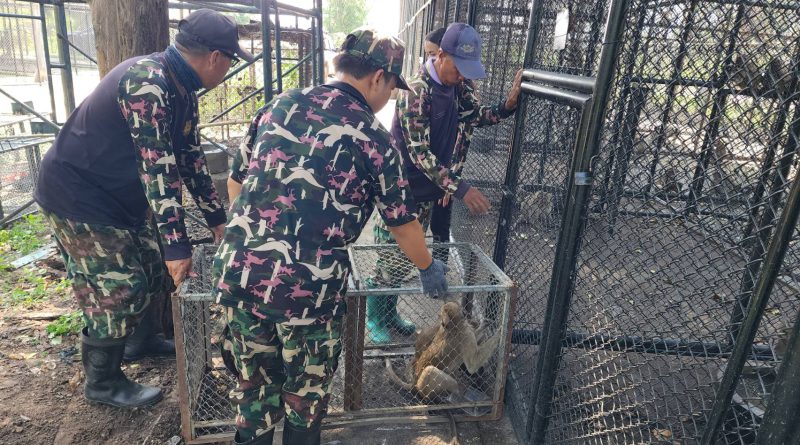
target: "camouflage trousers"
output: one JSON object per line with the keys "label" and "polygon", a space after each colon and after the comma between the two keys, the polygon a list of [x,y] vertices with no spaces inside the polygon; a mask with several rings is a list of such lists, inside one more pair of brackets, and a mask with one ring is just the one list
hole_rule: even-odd
{"label": "camouflage trousers", "polygon": [[[416,272],[416,268],[407,260],[402,252],[398,251],[381,257],[377,262],[375,278],[381,286],[397,287],[403,281],[413,272]],[[396,242],[388,227],[376,211],[373,216],[377,219],[373,228],[373,242],[376,244],[388,244]],[[422,226],[423,234],[427,233],[431,220],[432,209],[435,202],[431,201],[417,202],[417,208],[418,220]]]}
{"label": "camouflage trousers", "polygon": [[308,428],[321,422],[326,413],[330,397],[330,388],[342,349],[341,338],[342,318],[338,317],[326,323],[299,325],[287,323],[274,323],[260,318],[248,311],[236,308],[226,308],[226,315],[232,338],[233,358],[239,374],[236,388],[230,392],[230,399],[237,411],[236,424],[240,439],[247,440],[271,429],[285,416],[292,425],[298,428]]}
{"label": "camouflage trousers", "polygon": [[165,266],[156,229],[150,223],[137,230],[126,230],[104,225],[81,223],[43,211],[45,217],[53,229],[58,247],[64,259],[67,273],[73,281],[72,288],[90,337],[97,338],[123,338],[130,334],[151,302],[165,298],[175,289]]}

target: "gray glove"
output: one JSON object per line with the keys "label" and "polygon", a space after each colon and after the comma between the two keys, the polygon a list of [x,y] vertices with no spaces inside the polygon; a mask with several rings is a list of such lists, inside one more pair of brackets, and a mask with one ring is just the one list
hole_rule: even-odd
{"label": "gray glove", "polygon": [[446,294],[448,286],[447,287],[446,274],[449,269],[443,262],[435,258],[427,269],[420,269],[419,275],[422,286],[423,292],[427,295],[433,298],[437,298]]}

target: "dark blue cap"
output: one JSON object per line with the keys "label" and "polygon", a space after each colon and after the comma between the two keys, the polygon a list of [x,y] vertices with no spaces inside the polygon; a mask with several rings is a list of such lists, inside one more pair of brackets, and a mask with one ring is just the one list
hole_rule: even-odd
{"label": "dark blue cap", "polygon": [[178,43],[189,40],[205,46],[210,50],[220,50],[230,57],[235,56],[249,62],[253,62],[254,56],[240,46],[237,25],[231,18],[209,9],[200,9],[191,13],[184,19],[180,21],[178,27],[179,31],[176,37]]}
{"label": "dark blue cap", "polygon": [[481,39],[477,31],[472,27],[464,23],[452,23],[447,29],[441,41],[440,48],[445,52],[452,56],[456,66],[461,75],[468,79],[481,79],[487,77],[481,61]]}

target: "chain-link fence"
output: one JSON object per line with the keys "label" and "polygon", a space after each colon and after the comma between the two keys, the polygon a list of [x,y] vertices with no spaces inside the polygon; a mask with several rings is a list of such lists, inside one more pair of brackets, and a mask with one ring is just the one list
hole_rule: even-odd
{"label": "chain-link fence", "polygon": [[[450,295],[440,300],[421,295],[417,273],[396,245],[359,245],[351,247],[352,281],[347,294],[348,312],[345,318],[341,361],[332,384],[328,423],[333,427],[368,424],[377,416],[390,423],[421,421],[435,422],[437,416],[446,418],[448,411],[459,420],[491,420],[501,416],[514,292],[511,281],[475,246],[464,244],[434,244],[434,251],[449,264]],[[225,368],[220,351],[224,321],[220,307],[212,303],[210,263],[214,253],[213,245],[195,251],[194,264],[200,278],[187,282],[182,294],[173,298],[178,355],[179,389],[184,437],[193,441],[220,439],[232,436],[234,413],[226,397],[236,381]],[[414,322],[418,330],[402,331],[394,322],[394,316]],[[380,328],[389,336],[377,342],[375,335]]]}
{"label": "chain-link fence", "polygon": [[[800,27],[796,2],[694,1],[628,2],[558,0],[543,2],[472,2],[473,23],[482,35],[488,77],[478,85],[481,102],[490,104],[502,99],[517,68],[526,64],[526,99],[516,117],[499,125],[476,130],[464,174],[494,205],[488,216],[474,217],[456,203],[451,234],[457,240],[480,244],[521,288],[515,317],[507,400],[519,437],[546,443],[753,443],[786,348],[788,332],[796,319],[799,294],[795,266],[800,259],[796,239],[789,241],[785,262],[775,263],[768,246],[784,228],[778,219],[795,205],[787,196],[795,177],[799,126],[798,103]],[[603,66],[602,50],[616,45],[618,52]],[[780,270],[770,293],[758,286]],[[617,37],[604,35],[620,23],[625,31]],[[598,149],[584,139],[596,131]],[[600,113],[591,114],[601,99]]]}
{"label": "chain-link fence", "polygon": [[[45,57],[42,31],[40,5],[36,2],[8,0],[0,1],[0,39],[0,74],[6,74],[18,77],[36,76],[40,79],[45,79]],[[70,50],[71,67],[75,70],[82,68],[95,69],[96,50],[89,6],[85,4],[75,3],[64,4],[67,34],[66,38],[71,45]],[[58,55],[59,35],[56,26],[57,20],[56,6],[46,4],[44,15],[49,25],[47,29],[47,42],[50,49],[50,60],[52,64],[63,64]]]}
{"label": "chain-link fence", "polygon": [[0,219],[18,212],[24,211],[23,207],[33,208],[28,206],[38,177],[40,161],[43,155],[52,143],[53,137],[31,136],[27,137],[0,138]]}

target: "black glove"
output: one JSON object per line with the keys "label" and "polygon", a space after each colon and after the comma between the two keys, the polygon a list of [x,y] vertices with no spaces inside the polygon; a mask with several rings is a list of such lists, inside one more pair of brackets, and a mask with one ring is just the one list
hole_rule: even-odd
{"label": "black glove", "polygon": [[433,298],[437,298],[446,294],[448,286],[447,287],[446,274],[449,269],[443,262],[435,258],[427,269],[420,269],[419,275],[422,286],[423,292],[427,295]]}

